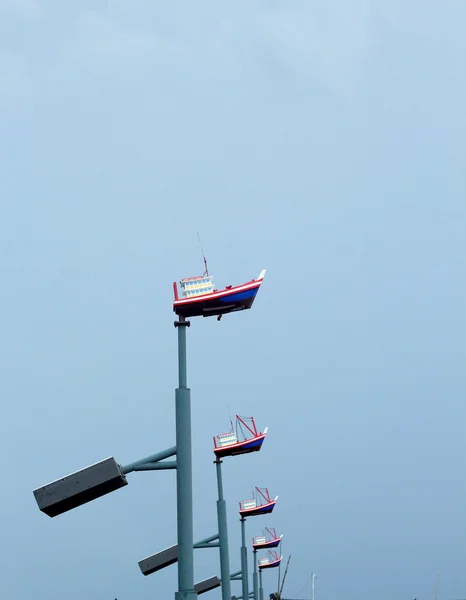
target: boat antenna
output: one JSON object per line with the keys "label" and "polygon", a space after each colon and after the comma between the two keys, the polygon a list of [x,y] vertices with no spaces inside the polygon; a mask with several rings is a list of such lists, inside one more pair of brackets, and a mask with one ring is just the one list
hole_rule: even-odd
{"label": "boat antenna", "polygon": [[199,244],[203,258],[205,269],[203,276],[209,276],[207,263],[202,246],[200,236],[198,231],[198,236]]}
{"label": "boat antenna", "polygon": [[227,406],[229,417],[230,422],[231,426],[231,430],[233,433],[234,429],[233,422],[232,422],[230,409],[228,404]]}

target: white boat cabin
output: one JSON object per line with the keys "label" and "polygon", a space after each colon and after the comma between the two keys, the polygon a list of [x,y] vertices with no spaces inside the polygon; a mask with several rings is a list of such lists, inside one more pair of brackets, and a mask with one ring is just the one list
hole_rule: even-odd
{"label": "white boat cabin", "polygon": [[270,562],[269,558],[261,558],[263,559],[259,559],[258,564],[259,566],[268,565]]}
{"label": "white boat cabin", "polygon": [[180,285],[183,297],[189,298],[211,293],[214,291],[213,276],[201,276],[181,279]]}
{"label": "white boat cabin", "polygon": [[239,441],[235,432],[228,432],[230,433],[226,433],[217,435],[217,438],[219,447],[223,447],[233,445],[235,444]]}
{"label": "white boat cabin", "polygon": [[249,500],[244,500],[241,502],[241,506],[242,510],[252,509],[257,507],[257,504],[255,499],[251,499]]}

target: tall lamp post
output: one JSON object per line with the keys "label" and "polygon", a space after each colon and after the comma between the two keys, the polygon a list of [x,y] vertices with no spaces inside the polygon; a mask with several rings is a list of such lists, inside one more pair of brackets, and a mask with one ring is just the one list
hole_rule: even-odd
{"label": "tall lamp post", "polygon": [[242,594],[243,598],[249,598],[249,591],[248,568],[247,554],[246,539],[245,528],[246,518],[242,515],[240,519],[241,525],[241,536],[242,540],[241,553],[242,584]]}
{"label": "tall lamp post", "polygon": [[220,565],[222,588],[222,600],[231,600],[231,592],[230,569],[229,556],[227,523],[226,504],[223,493],[223,484],[221,467],[222,461],[218,456],[215,461],[216,469],[218,491],[217,510],[219,542]]}
{"label": "tall lamp post", "polygon": [[318,576],[314,573],[313,572],[311,576],[312,578],[312,600],[315,600],[315,580],[317,577]]}
{"label": "tall lamp post", "polygon": [[181,314],[175,324],[178,330],[178,354],[179,384],[175,394],[176,426],[177,456],[177,519],[178,557],[178,591],[176,595],[177,600],[194,600],[197,596],[194,586],[193,533],[193,507],[192,474],[191,405],[190,390],[187,386],[186,328],[191,324]]}
{"label": "tall lamp post", "polygon": [[260,585],[259,596],[260,600],[263,600],[263,594],[262,571],[265,569],[271,569],[279,567],[283,556],[277,554],[276,551],[268,550],[268,557],[260,560],[259,563],[259,569]]}
{"label": "tall lamp post", "polygon": [[257,573],[258,563],[257,554],[258,550],[267,550],[276,548],[282,543],[283,533],[279,537],[274,528],[265,528],[263,534],[253,538],[253,557],[254,563],[253,586],[253,596],[254,600],[259,600],[259,595],[258,572]]}
{"label": "tall lamp post", "polygon": [[[231,431],[214,437],[214,449],[218,491],[217,512],[218,520],[220,551],[220,563],[222,583],[222,600],[231,600],[231,591],[227,523],[226,505],[223,494],[222,465],[222,458],[229,456],[236,456],[260,451],[266,436],[268,428],[266,427],[262,433],[257,430],[253,417],[241,417],[236,414],[236,431],[231,425]],[[243,589],[244,594],[244,580],[247,584],[247,571],[242,573]],[[245,539],[242,544],[245,546]]]}
{"label": "tall lamp post", "polygon": [[[213,277],[209,275],[206,260],[204,256],[205,273],[200,277],[181,279],[180,286],[185,297],[179,298],[176,282],[173,283],[174,297],[173,309],[180,319],[174,324],[178,329],[179,386],[176,392],[176,422],[178,467],[177,472],[177,521],[179,556],[178,581],[179,590],[177,600],[191,600],[195,597],[193,567],[193,525],[191,435],[191,418],[190,391],[187,387],[186,360],[186,326],[190,326],[186,318],[198,316],[206,317],[215,315],[219,321],[224,314],[240,310],[250,309],[265,276],[265,270],[262,270],[258,278],[236,288],[230,286],[220,293],[214,289]],[[226,509],[224,504],[222,482],[220,478],[218,486],[219,490],[218,512],[222,515],[219,533],[221,528],[222,534],[219,539],[221,562],[223,566],[222,585],[228,589],[230,581],[226,524]]]}
{"label": "tall lamp post", "polygon": [[254,567],[253,580],[253,596],[254,600],[259,600],[258,576],[257,565],[257,549],[255,548],[254,547],[253,552]]}
{"label": "tall lamp post", "polygon": [[241,535],[242,539],[241,554],[242,582],[242,594],[243,598],[249,598],[248,568],[247,553],[245,527],[246,517],[259,516],[271,513],[275,507],[278,497],[273,500],[271,499],[267,488],[260,488],[256,487],[254,493],[254,498],[241,501],[239,504],[240,509]]}

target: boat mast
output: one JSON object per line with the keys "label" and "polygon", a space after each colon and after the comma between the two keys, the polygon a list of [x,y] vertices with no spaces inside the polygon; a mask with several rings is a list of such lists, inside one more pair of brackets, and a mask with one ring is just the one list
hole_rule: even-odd
{"label": "boat mast", "polygon": [[200,236],[198,231],[198,238],[201,251],[203,258],[204,263],[205,271],[203,275],[205,277],[206,275],[209,276],[207,263],[202,246]]}

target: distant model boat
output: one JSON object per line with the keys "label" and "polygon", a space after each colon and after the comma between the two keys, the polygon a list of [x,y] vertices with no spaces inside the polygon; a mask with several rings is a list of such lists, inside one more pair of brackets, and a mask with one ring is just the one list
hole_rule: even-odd
{"label": "distant model boat", "polygon": [[278,495],[274,500],[271,499],[267,488],[261,488],[255,487],[255,497],[248,500],[244,500],[239,503],[240,508],[239,512],[242,517],[256,516],[271,513],[273,510],[278,499]]}
{"label": "distant model boat", "polygon": [[278,554],[274,551],[269,550],[267,558],[259,559],[258,564],[259,570],[274,568],[279,566],[282,560],[282,556],[278,556]]}
{"label": "distant model boat", "polygon": [[278,547],[282,539],[283,535],[277,536],[275,529],[265,528],[264,532],[262,536],[257,536],[253,538],[253,549],[256,550],[275,548]]}
{"label": "distant model boat", "polygon": [[181,291],[181,297],[179,297],[177,285],[174,281],[174,301],[173,310],[177,315],[187,318],[197,316],[209,317],[216,315],[219,321],[223,314],[243,310],[250,309],[264,278],[266,270],[262,270],[258,278],[237,286],[227,286],[222,290],[214,289],[213,278],[206,269],[205,275],[182,279],[180,283]]}
{"label": "distant model boat", "polygon": [[258,432],[254,421],[253,417],[241,417],[236,414],[236,428],[232,426],[230,432],[219,434],[213,438],[214,442],[214,452],[217,458],[222,458],[228,456],[234,456],[259,451],[264,441],[268,428],[266,427],[263,433]]}

